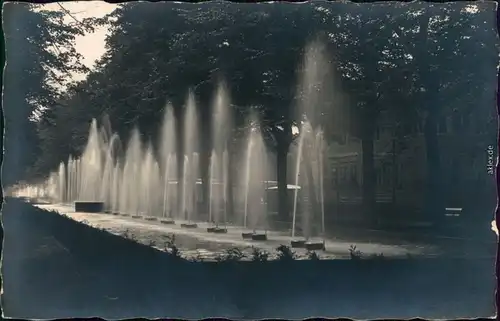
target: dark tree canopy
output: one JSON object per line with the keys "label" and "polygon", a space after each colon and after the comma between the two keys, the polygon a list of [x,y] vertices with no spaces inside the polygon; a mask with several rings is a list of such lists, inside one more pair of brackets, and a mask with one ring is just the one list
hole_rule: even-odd
{"label": "dark tree canopy", "polygon": [[[394,123],[398,137],[410,136],[416,127],[424,127],[429,205],[439,206],[431,197],[440,187],[442,168],[438,132],[440,118],[454,112],[457,128],[463,128],[467,116],[477,112],[487,126],[478,131],[488,141],[496,138],[493,102],[496,88],[484,84],[495,84],[498,53],[495,14],[491,3],[385,3],[369,4],[314,2],[299,4],[278,3],[257,5],[214,2],[199,4],[131,2],[122,4],[112,13],[101,19],[87,19],[83,25],[108,25],[105,54],[83,82],[69,84],[62,96],[54,86],[66,72],[82,71],[78,54],[71,49],[65,54],[56,55],[50,47],[68,46],[82,29],[57,23],[62,13],[37,12],[21,5],[14,7],[30,21],[22,32],[10,30],[11,46],[34,46],[29,55],[38,55],[35,60],[20,55],[8,58],[10,65],[21,64],[14,70],[25,70],[27,79],[11,77],[24,86],[10,85],[25,90],[17,95],[27,107],[25,116],[30,115],[35,105],[45,107],[38,125],[38,138],[43,151],[34,170],[44,173],[66,159],[69,153],[78,155],[83,147],[90,120],[107,114],[114,129],[125,140],[133,126],[138,126],[143,134],[155,143],[166,101],[172,102],[179,118],[189,89],[194,91],[203,123],[201,135],[205,140],[210,132],[211,103],[218,81],[223,80],[230,91],[235,140],[253,112],[257,115],[279,160],[284,160],[295,137],[291,128],[301,120],[300,107],[302,102],[315,110],[314,115],[308,115],[314,124],[322,127],[329,142],[342,143],[347,134],[361,141],[363,158],[363,194],[368,209],[373,207],[375,188],[374,142],[378,123],[387,116]],[[304,103],[305,88],[299,85],[307,73],[305,54],[317,42],[322,64],[316,67],[316,98]],[[475,153],[484,148],[478,135],[457,135],[457,140],[471,142],[458,147],[461,153]],[[280,186],[286,183],[286,167],[278,169]],[[37,33],[31,28],[45,23],[47,32]],[[21,61],[44,61],[30,67]],[[21,36],[16,42],[12,35]],[[31,36],[25,41],[22,34]]]}
{"label": "dark tree canopy", "polygon": [[7,62],[4,73],[4,91],[3,100],[5,115],[6,134],[5,145],[6,154],[4,166],[3,177],[6,183],[11,183],[24,177],[26,169],[34,164],[35,160],[43,150],[44,137],[38,137],[35,121],[41,117],[42,113],[49,115],[61,95],[61,91],[71,73],[88,71],[86,67],[80,63],[81,56],[74,48],[74,40],[76,35],[82,35],[92,28],[86,28],[82,25],[65,24],[63,20],[65,13],[61,12],[41,10],[40,6],[23,3],[5,3],[3,9],[3,24],[5,36]]}

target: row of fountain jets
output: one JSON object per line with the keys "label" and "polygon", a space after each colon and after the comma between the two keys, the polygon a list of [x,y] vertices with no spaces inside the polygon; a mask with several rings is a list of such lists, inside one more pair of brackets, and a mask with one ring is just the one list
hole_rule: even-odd
{"label": "row of fountain jets", "polygon": [[[124,151],[117,133],[112,133],[110,123],[105,119],[99,126],[95,118],[91,124],[87,144],[83,154],[78,158],[69,157],[68,162],[61,162],[57,171],[53,172],[45,183],[24,187],[24,194],[30,197],[47,198],[54,202],[67,203],[78,201],[99,201],[104,203],[107,210],[114,212],[155,216],[192,221],[207,221],[216,224],[225,224],[229,221],[233,224],[256,230],[269,228],[269,212],[267,208],[268,191],[277,189],[276,177],[271,155],[267,150],[257,118],[251,117],[247,133],[247,144],[234,159],[238,169],[237,179],[229,186],[229,158],[227,143],[231,135],[229,100],[225,87],[221,85],[217,89],[214,102],[212,146],[213,150],[208,165],[209,176],[207,189],[202,188],[205,183],[201,178],[198,138],[199,125],[194,94],[189,93],[185,107],[183,152],[183,158],[178,157],[179,149],[176,145],[176,121],[172,105],[166,104],[161,130],[160,145],[155,149],[151,143],[143,144],[139,130],[134,128]],[[303,121],[300,128],[294,128],[299,140],[295,152],[295,184],[287,187],[293,191],[292,237],[296,231],[296,218],[300,216],[301,234],[309,238],[314,226],[319,226],[324,234],[324,207],[323,176],[324,139],[321,129],[313,130],[309,121]],[[228,196],[229,188],[233,189],[236,213],[228,213]],[[308,165],[310,175],[300,175]],[[305,94],[314,95],[315,90],[309,90]],[[320,206],[307,206],[312,202]],[[311,200],[310,195],[315,195],[316,200]],[[315,193],[308,193],[312,188]],[[208,196],[203,194],[208,189]],[[204,207],[200,205],[209,203]]]}

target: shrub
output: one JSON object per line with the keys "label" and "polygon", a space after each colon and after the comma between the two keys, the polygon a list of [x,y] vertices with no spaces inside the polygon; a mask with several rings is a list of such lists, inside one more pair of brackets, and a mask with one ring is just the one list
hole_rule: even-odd
{"label": "shrub", "polygon": [[357,250],[356,246],[355,245],[351,245],[349,249],[350,258],[354,260],[359,259],[361,259],[363,254],[362,253],[361,251]]}
{"label": "shrub", "polygon": [[203,262],[204,260],[204,259],[201,253],[198,252],[196,256],[191,258],[190,260],[193,262]]}
{"label": "shrub", "polygon": [[169,253],[173,256],[176,257],[181,257],[180,251],[174,244],[170,249]]}
{"label": "shrub", "polygon": [[169,250],[168,251],[172,256],[176,257],[180,257],[180,251],[176,245],[175,244],[175,234],[172,234],[167,236],[167,240],[165,243],[165,250]]}
{"label": "shrub", "polygon": [[307,254],[309,259],[312,260],[320,260],[320,259],[318,255],[315,251],[308,251],[308,253]]}
{"label": "shrub", "polygon": [[253,247],[252,250],[252,261],[259,262],[263,262],[268,261],[269,255],[269,254],[267,251],[261,250],[255,247]]}
{"label": "shrub", "polygon": [[292,251],[291,248],[285,245],[280,245],[280,246],[276,248],[276,249],[278,253],[278,260],[283,261],[287,261],[296,259],[295,252]]}
{"label": "shrub", "polygon": [[230,248],[225,251],[224,260],[225,261],[239,261],[246,256],[245,255],[239,248]]}
{"label": "shrub", "polygon": [[225,260],[225,255],[220,253],[218,254],[214,257],[214,258],[216,262],[221,262]]}
{"label": "shrub", "polygon": [[383,254],[384,253],[381,253],[377,254],[373,254],[369,257],[372,259],[383,259],[385,258]]}
{"label": "shrub", "polygon": [[123,237],[128,239],[129,237],[130,239],[130,233],[129,229],[127,229],[120,235]]}

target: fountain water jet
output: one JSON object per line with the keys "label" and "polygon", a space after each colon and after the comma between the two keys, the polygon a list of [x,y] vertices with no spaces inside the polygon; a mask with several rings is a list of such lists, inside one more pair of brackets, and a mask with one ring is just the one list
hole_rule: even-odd
{"label": "fountain water jet", "polygon": [[225,222],[223,219],[221,223],[221,210],[225,211],[225,205],[223,210],[222,207],[224,200],[224,190],[225,188],[224,183],[220,177],[224,175],[222,170],[223,166],[223,161],[217,154],[215,150],[213,150],[210,158],[209,199],[209,223],[213,224],[213,226],[207,228],[207,232],[215,232],[220,229],[219,224]]}
{"label": "fountain water jet", "polygon": [[[117,135],[112,133],[109,118],[104,117],[100,126],[93,119],[86,148],[80,157],[70,158],[58,168],[36,193],[60,202],[78,200],[103,202],[109,212],[133,215],[141,219],[143,214],[149,217],[161,217],[164,221],[185,218],[189,224],[204,220],[198,210],[200,170],[209,170],[209,178],[206,182],[209,193],[208,220],[216,228],[227,231],[227,224],[232,224],[234,216],[242,219],[244,227],[256,233],[259,229],[267,231],[269,224],[267,214],[267,185],[272,172],[268,168],[267,152],[256,116],[253,121],[255,131],[248,133],[248,143],[245,154],[235,156],[237,147],[229,140],[232,127],[229,98],[226,87],[222,84],[217,87],[213,103],[211,144],[211,157],[202,158],[204,164],[200,163],[198,139],[198,118],[193,91],[188,93],[181,126],[174,115],[174,110],[170,103],[166,105],[157,151],[150,144],[144,149],[138,129],[134,127],[123,151],[116,152],[119,140]],[[299,181],[305,185],[301,191],[313,191],[315,197],[309,201],[321,204],[321,234],[324,234],[323,173],[322,168],[323,140],[322,135],[316,129],[316,143],[311,143],[313,134],[301,135],[302,142],[297,173],[304,168],[313,167],[312,175],[302,175]],[[307,63],[315,59],[306,58],[306,74],[303,78],[302,90],[304,98],[299,104],[300,114],[306,114],[310,119],[311,109],[319,100],[312,84],[319,79],[318,67]],[[302,226],[308,235],[312,235],[317,213],[298,213],[302,207],[295,204],[294,208],[293,236],[295,237],[295,218],[302,217]],[[230,165],[242,165],[242,176],[239,181],[233,180],[230,174]],[[238,207],[244,201],[244,210],[233,212],[234,194],[240,197]],[[302,197],[301,193],[295,196],[295,203]]]}
{"label": "fountain water jet", "polygon": [[[306,190],[302,189],[301,197],[302,239],[292,241],[292,247],[324,248],[324,241],[318,242],[309,240],[315,236],[320,236],[314,230],[320,213],[321,217],[320,221],[321,229],[320,234],[323,238],[325,233],[324,208],[323,172],[324,142],[321,128],[313,129],[312,124],[318,124],[323,116],[321,107],[329,104],[324,102],[331,101],[331,70],[325,46],[321,42],[316,41],[308,45],[305,52],[303,70],[299,81],[298,92],[299,96],[297,114],[298,119],[303,119],[300,130],[295,177],[296,184],[300,181],[307,183]],[[296,236],[296,222],[299,197],[296,189],[294,196],[294,206],[292,224],[292,237]],[[301,172],[306,175],[301,176]]]}
{"label": "fountain water jet", "polygon": [[[263,240],[267,239],[267,233],[268,225],[267,221],[266,188],[265,184],[270,179],[270,168],[265,145],[255,116],[252,115],[250,120],[251,126],[248,134],[244,175],[244,186],[243,190],[244,196],[244,203],[243,226],[252,232],[242,232],[242,238],[251,238],[255,240]],[[265,231],[262,233],[256,232],[260,229]]]}
{"label": "fountain water jet", "polygon": [[[209,203],[209,223],[215,224],[215,226],[209,227],[206,231],[218,233],[227,233],[227,227],[223,228],[219,227],[220,224],[227,226],[228,208],[228,188],[232,188],[229,184],[229,160],[228,143],[231,127],[229,107],[229,97],[225,85],[221,82],[216,91],[213,104],[212,135],[212,144],[213,150],[210,159]],[[223,217],[221,221],[221,209]],[[214,185],[217,187],[215,190]]]}
{"label": "fountain water jet", "polygon": [[195,191],[198,172],[198,157],[194,156],[198,149],[198,127],[199,127],[194,94],[191,90],[189,90],[186,104],[184,120],[184,145],[183,143],[184,160],[182,172],[182,194],[181,213],[188,222],[180,225],[183,227],[190,228],[196,228],[197,224],[192,221],[196,219],[194,211],[196,207],[195,203],[196,201]]}
{"label": "fountain water jet", "polygon": [[58,191],[58,201],[62,203],[65,203],[66,199],[66,193],[65,195],[66,187],[66,168],[64,163],[60,163],[58,173],[58,183],[57,187]]}
{"label": "fountain water jet", "polygon": [[[295,171],[295,185],[299,187],[299,182],[300,168],[302,161],[302,153],[304,142],[305,137],[306,136],[301,133],[299,137],[299,139],[297,151],[297,158],[295,166],[296,166]],[[294,197],[292,219],[292,238],[296,237],[295,236],[296,224],[297,209],[298,201],[298,195],[299,189],[296,188],[294,191]],[[295,242],[297,245],[301,244],[305,244],[305,239],[302,243],[302,241],[297,241]],[[294,245],[293,241],[292,241],[292,245]]]}
{"label": "fountain water jet", "polygon": [[173,214],[176,210],[175,204],[177,204],[175,198],[176,196],[171,189],[172,185],[177,186],[178,179],[177,174],[176,145],[175,116],[173,110],[173,106],[169,103],[165,107],[163,122],[160,135],[160,155],[161,159],[160,164],[162,166],[163,180],[163,193],[162,216],[161,223],[166,224],[175,224]]}

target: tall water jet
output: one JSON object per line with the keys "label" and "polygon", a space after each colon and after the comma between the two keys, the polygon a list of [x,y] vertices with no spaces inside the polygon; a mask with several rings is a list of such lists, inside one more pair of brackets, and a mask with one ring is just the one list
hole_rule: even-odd
{"label": "tall water jet", "polygon": [[57,172],[52,172],[49,176],[46,187],[47,193],[49,198],[53,201],[58,201],[58,177]]}
{"label": "tall water jet", "polygon": [[67,202],[72,202],[74,199],[74,171],[74,165],[73,158],[71,155],[68,157],[67,166],[67,184],[66,188],[67,198]]}
{"label": "tall water jet", "polygon": [[[61,163],[41,190],[55,200],[63,201],[72,199],[103,200],[109,210],[135,214],[160,215],[164,217],[183,217],[189,221],[201,220],[198,210],[200,168],[198,135],[199,123],[194,96],[191,90],[187,96],[182,123],[178,131],[172,106],[166,105],[157,154],[150,144],[144,149],[138,129],[132,130],[124,156],[114,153],[114,136],[108,119],[103,119],[101,128],[93,119],[86,148],[80,159],[69,158],[66,165]],[[212,149],[209,164],[203,164],[202,170],[210,169],[207,182],[209,193],[209,221],[213,221],[216,225],[229,223],[232,216],[232,194],[238,194],[245,203],[242,217],[244,226],[255,231],[268,228],[267,205],[267,185],[272,173],[267,167],[270,163],[258,122],[255,117],[255,126],[249,133],[245,156],[240,160],[236,160],[235,146],[229,142],[232,127],[230,113],[230,100],[225,87],[222,83],[216,90],[213,101],[211,145],[208,149]],[[321,67],[323,57],[311,45],[306,52],[305,66],[299,89],[297,114],[306,120],[300,129],[299,148],[297,158],[295,183],[302,189],[295,189],[293,219],[293,237],[299,224],[305,237],[315,236],[315,227],[321,214],[321,234],[324,234],[324,201],[323,170],[324,140],[319,120],[319,105],[324,104],[323,91],[317,89],[322,86],[324,71]],[[243,164],[240,174],[241,193],[236,190],[239,186],[234,186],[229,164]],[[305,208],[305,200],[317,205],[318,211],[315,207]],[[177,133],[182,133],[182,142],[176,139]],[[301,223],[295,221],[302,217]],[[32,193],[42,194],[37,190]]]}
{"label": "tall water jet", "polygon": [[198,151],[198,129],[199,127],[195,100],[194,93],[190,90],[188,94],[185,110],[184,121],[184,143],[183,145],[184,159],[182,179],[182,206],[181,211],[183,216],[189,221],[195,219],[194,215],[195,203],[195,184],[193,184],[198,178],[198,172],[197,168],[198,157],[193,157]]}
{"label": "tall water jet", "polygon": [[104,114],[101,119],[99,133],[100,131],[101,141],[106,145],[111,142],[111,141],[113,134],[111,127],[111,124],[109,116],[110,115]]}
{"label": "tall water jet", "polygon": [[[326,52],[326,47],[320,41],[314,41],[306,47],[303,68],[301,73],[297,90],[298,98],[296,113],[297,119],[303,120],[301,124],[299,142],[297,150],[297,159],[295,171],[295,181],[297,185],[301,180],[306,189],[301,188],[301,201],[302,233],[306,240],[318,234],[315,230],[318,216],[320,215],[321,234],[324,235],[324,203],[322,161],[323,163],[323,145],[319,146],[324,141],[316,136],[316,132],[321,132],[321,128],[312,130],[320,126],[324,110],[330,106],[333,100],[332,93],[332,68]],[[292,237],[295,233],[299,197],[297,189],[294,194],[294,206],[292,224]]]}
{"label": "tall water jet", "polygon": [[171,187],[175,187],[178,181],[177,175],[176,158],[176,152],[177,148],[176,143],[176,139],[175,116],[173,111],[173,107],[169,102],[165,109],[163,121],[161,129],[160,146],[160,165],[162,169],[163,187],[163,199],[162,216],[173,220],[173,214],[176,209],[174,204],[177,204]]}
{"label": "tall water jet", "polygon": [[113,169],[113,175],[111,195],[111,211],[114,213],[118,213],[120,210],[120,191],[122,188],[122,172],[119,161],[118,163],[117,161]]}
{"label": "tall water jet", "polygon": [[102,156],[102,148],[101,137],[99,133],[96,120],[94,119],[91,124],[89,136],[87,144],[81,159],[81,192],[79,196],[81,201],[89,201],[94,202],[101,199],[100,191],[99,187],[101,182],[102,166],[103,157]]}
{"label": "tall water jet", "polygon": [[140,185],[141,187],[139,195],[140,195],[140,212],[148,216],[155,215],[157,198],[157,192],[160,187],[159,176],[159,170],[155,158],[152,146],[150,143],[144,151],[140,168]]}
{"label": "tall water jet", "polygon": [[111,135],[106,147],[106,159],[104,168],[103,179],[105,181],[102,185],[104,189],[103,194],[105,195],[106,209],[115,213],[119,211],[118,203],[119,201],[119,191],[121,188],[121,177],[122,173],[119,165],[118,160],[122,153],[122,145],[118,133],[111,134],[111,129],[108,129]]}
{"label": "tall water jet", "polygon": [[304,115],[310,123],[315,127],[321,124],[321,119],[324,115],[324,112],[332,107],[331,104],[334,99],[332,89],[334,87],[332,67],[330,57],[327,52],[327,49],[323,42],[316,40],[307,45],[305,49],[304,59],[297,88],[298,102],[296,110],[296,115],[297,119],[303,119]]}
{"label": "tall water jet", "polygon": [[[295,186],[299,186],[300,171],[301,167],[302,159],[302,154],[305,136],[305,135],[302,134],[302,127],[300,130],[299,136],[299,140],[297,150],[297,159],[295,165]],[[294,194],[293,210],[292,217],[292,238],[295,237],[296,225],[297,210],[298,204],[298,197],[299,189],[295,187]]]}
{"label": "tall water jet", "polygon": [[219,154],[213,149],[210,161],[210,195],[211,221],[217,227],[220,225],[226,225],[227,221],[227,197],[228,179],[227,175],[228,163],[228,155],[226,150]]}
{"label": "tall water jet", "polygon": [[230,134],[232,123],[231,125],[230,107],[229,96],[226,87],[224,83],[220,83],[217,88],[215,95],[213,104],[212,135],[212,146],[219,155],[226,149],[228,144],[228,139]]}
{"label": "tall water jet", "polygon": [[177,172],[177,161],[175,153],[170,153],[167,157],[165,165],[165,172],[163,178],[164,191],[163,198],[163,217],[173,220],[173,216],[176,211],[176,202],[175,193],[177,190],[176,188],[178,183]]}
{"label": "tall water jet", "polygon": [[79,180],[79,165],[80,161],[79,159],[75,159],[70,155],[68,159],[67,168],[67,184],[68,202],[73,202],[78,199],[80,181]]}
{"label": "tall water jet", "polygon": [[218,158],[215,150],[212,150],[210,159],[209,184],[209,222],[218,224],[218,219],[220,207],[220,203],[219,190],[216,178],[219,172],[218,169]]}
{"label": "tall water jet", "polygon": [[75,194],[74,201],[80,199],[81,191],[82,187],[81,172],[81,158],[77,158],[79,159],[74,160],[74,170],[75,190]]}
{"label": "tall water jet", "polygon": [[320,202],[321,218],[321,233],[324,238],[325,234],[325,216],[324,193],[324,166],[325,144],[324,135],[322,131],[318,129],[316,134],[315,147],[315,151],[316,151],[315,155],[317,158],[318,166],[312,168],[316,168],[317,178],[319,182],[319,190],[317,194],[318,196],[318,202]]}
{"label": "tall water jet", "polygon": [[94,118],[90,125],[88,139],[84,150],[80,158],[75,159],[70,154],[66,163],[61,162],[57,171],[52,173],[46,183],[41,183],[39,189],[48,191],[43,193],[53,201],[57,201],[63,203],[75,201],[75,206],[82,210],[86,208],[92,211],[102,210],[105,203],[108,208],[111,204],[110,192],[113,190],[111,184],[113,172],[114,154],[111,154],[110,148],[116,140],[110,139],[111,135],[111,130],[109,122],[104,121],[103,127],[99,128],[96,120]]}
{"label": "tall water jet", "polygon": [[244,227],[252,229],[254,234],[259,229],[268,229],[267,214],[267,208],[266,183],[271,177],[271,169],[269,160],[263,138],[257,122],[256,117],[252,116],[251,124],[247,139],[246,157],[244,173],[242,180],[244,183],[243,194],[244,192],[244,212],[243,223]]}
{"label": "tall water jet", "polygon": [[141,185],[141,181],[139,175],[139,170],[142,164],[142,145],[139,132],[136,127],[132,131],[131,137],[128,143],[125,159],[125,162],[123,171],[122,186],[120,193],[120,212],[131,214],[139,215],[140,208],[138,192],[144,189]]}
{"label": "tall water jet", "polygon": [[191,193],[190,198],[192,206],[191,210],[192,212],[192,219],[198,219],[198,212],[199,190],[198,186],[199,174],[199,153],[195,152],[191,154],[191,168],[190,166],[191,176],[190,183]]}
{"label": "tall water jet", "polygon": [[[217,227],[222,221],[226,224],[228,208],[228,189],[231,188],[229,180],[229,160],[228,141],[231,128],[231,122],[229,96],[225,85],[222,81],[218,86],[215,95],[212,108],[212,145],[213,149],[210,161],[210,180],[209,193],[210,197],[209,206],[209,220],[214,221]],[[222,209],[223,213],[223,220],[221,221],[220,213]],[[224,229],[220,232],[228,231]]]}
{"label": "tall water jet", "polygon": [[65,165],[62,161],[59,166],[58,175],[58,201],[62,203],[66,202],[66,192],[65,194],[66,188],[66,169]]}
{"label": "tall water jet", "polygon": [[172,218],[172,211],[173,211],[170,192],[170,181],[172,177],[171,169],[174,162],[171,160],[176,156],[170,152],[166,157],[164,165],[163,184],[163,207],[162,216]]}
{"label": "tall water jet", "polygon": [[189,195],[191,193],[188,192],[189,186],[188,188],[190,170],[189,167],[189,157],[186,155],[184,155],[183,163],[182,184],[182,193],[181,214],[183,219],[189,221],[189,212],[188,214],[189,209],[188,208],[190,204],[188,203]]}
{"label": "tall water jet", "polygon": [[[250,137],[248,140],[246,154],[245,176],[244,179],[245,184],[244,187],[244,211],[243,226],[246,228],[248,225],[248,221],[247,223],[248,217],[249,196],[250,190],[251,168],[252,152],[254,143],[252,139],[252,135],[250,133]],[[253,130],[253,128],[250,129]]]}
{"label": "tall water jet", "polygon": [[109,147],[105,154],[104,166],[102,176],[102,182],[100,186],[101,192],[100,190],[101,199],[105,204],[105,209],[110,211],[111,203],[111,195],[113,178],[114,170],[114,161],[113,156]]}
{"label": "tall water jet", "polygon": [[227,213],[226,201],[227,199],[227,176],[225,176],[224,171],[225,165],[227,168],[227,152],[225,151],[218,155],[214,148],[210,157],[209,198],[209,222],[215,225],[208,228],[207,231],[217,233],[226,233],[228,229],[220,227],[220,225],[226,225]]}
{"label": "tall water jet", "polygon": [[228,214],[228,203],[229,175],[229,155],[226,147],[222,154],[222,167],[221,165],[222,171],[221,175],[222,177],[222,197],[224,210],[223,211],[224,216],[223,217],[224,224],[227,224]]}
{"label": "tall water jet", "polygon": [[[321,131],[313,131],[309,122],[310,121],[304,120],[300,130],[299,142],[297,150],[297,159],[295,171],[295,184],[301,186],[301,198],[298,197],[298,190],[295,191],[294,198],[294,206],[292,224],[292,236],[295,236],[296,230],[296,220],[298,213],[300,199],[300,204],[302,236],[306,239],[316,236],[324,235],[324,227],[323,172],[322,168],[323,148],[323,140]],[[317,225],[320,225],[320,232],[317,231]],[[318,215],[322,216],[318,223]]]}

